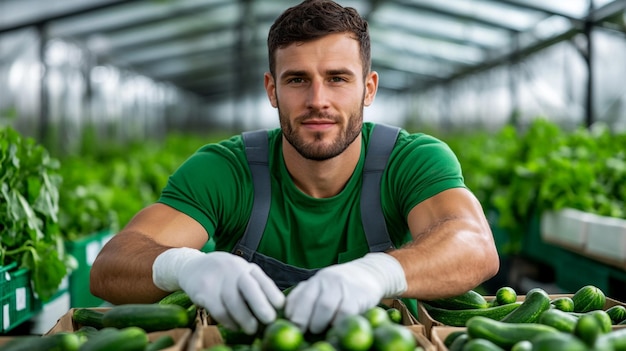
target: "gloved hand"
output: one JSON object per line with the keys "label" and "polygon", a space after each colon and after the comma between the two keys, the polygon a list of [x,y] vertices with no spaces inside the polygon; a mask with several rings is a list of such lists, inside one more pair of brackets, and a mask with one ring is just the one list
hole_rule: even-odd
{"label": "gloved hand", "polygon": [[186,292],[194,303],[205,308],[211,317],[228,328],[235,330],[241,328],[246,334],[253,334],[257,331],[259,322],[267,324],[275,320],[277,315],[275,310],[283,307],[285,300],[284,295],[271,279],[266,275],[258,265],[250,263],[243,258],[227,252],[216,252],[206,253],[190,248],[171,248],[159,255],[153,264],[153,283],[162,290],[169,291],[182,290]]}
{"label": "gloved hand", "polygon": [[287,297],[285,308],[285,317],[292,321],[304,331],[308,329],[313,333],[319,333],[323,331],[334,322],[346,315],[359,314],[378,304],[382,298],[398,296],[406,291],[407,283],[403,268],[395,258],[385,253],[369,253],[363,257],[350,262],[330,266],[322,269],[309,279],[298,284]]}

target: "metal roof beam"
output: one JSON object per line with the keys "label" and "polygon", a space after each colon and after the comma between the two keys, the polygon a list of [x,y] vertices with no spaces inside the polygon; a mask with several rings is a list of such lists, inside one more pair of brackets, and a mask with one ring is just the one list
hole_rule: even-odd
{"label": "metal roof beam", "polygon": [[626,11],[626,0],[615,0],[607,4],[602,7],[596,9],[590,14],[590,18],[591,22],[596,23],[600,22],[605,20],[613,15],[620,13],[618,12]]}
{"label": "metal roof beam", "polygon": [[506,63],[510,62],[512,57],[519,58],[528,56],[554,44],[570,39],[582,32],[576,28],[572,28],[572,29],[548,39],[527,47],[516,50],[508,54],[495,59],[490,60],[483,63],[458,72],[445,79],[441,80],[435,84],[447,84],[455,80],[492,68],[499,66]]}
{"label": "metal roof beam", "polygon": [[583,21],[581,19],[570,16],[569,15],[553,11],[546,8],[525,2],[521,2],[509,0],[486,0],[501,4],[505,4],[516,8],[529,10],[542,13],[546,15],[553,16],[557,16],[565,18],[569,20],[573,23],[578,26],[578,25],[582,26]]}
{"label": "metal roof beam", "polygon": [[182,18],[190,16],[197,16],[199,12],[208,12],[225,5],[232,4],[227,0],[222,2],[206,4],[201,6],[173,10],[166,13],[153,16],[146,18],[138,18],[137,20],[121,25],[112,25],[108,27],[101,27],[89,30],[71,34],[74,37],[88,37],[95,34],[110,35],[127,30],[131,30],[143,26],[154,25],[176,18]]}
{"label": "metal roof beam", "polygon": [[397,25],[385,25],[385,29],[395,30],[400,31],[407,35],[411,36],[415,36],[427,39],[430,39],[438,41],[443,41],[454,44],[473,47],[482,50],[490,50],[494,47],[473,41],[470,41],[466,39],[458,39],[452,36],[443,34],[444,33],[439,32],[423,30],[424,29],[408,28],[403,26]]}
{"label": "metal roof beam", "polygon": [[3,33],[27,28],[35,26],[41,26],[53,21],[56,21],[91,13],[105,9],[127,4],[128,3],[138,1],[140,0],[112,0],[111,2],[103,4],[96,5],[68,11],[59,14],[47,16],[33,20],[27,21],[14,25],[4,27],[0,25],[0,34]]}
{"label": "metal roof beam", "polygon": [[440,8],[436,8],[431,6],[416,3],[404,0],[399,0],[395,2],[399,5],[410,8],[438,14],[443,16],[452,18],[456,20],[460,20],[474,23],[490,27],[517,33],[518,31],[517,29],[504,25],[500,23],[479,18]]}

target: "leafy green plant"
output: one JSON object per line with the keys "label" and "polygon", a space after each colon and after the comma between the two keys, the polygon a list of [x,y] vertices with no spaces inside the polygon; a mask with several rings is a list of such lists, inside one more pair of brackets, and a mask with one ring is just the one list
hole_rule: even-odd
{"label": "leafy green plant", "polygon": [[2,235],[0,241],[0,266],[16,261],[23,267],[30,269],[34,292],[43,300],[47,300],[56,292],[61,281],[68,271],[68,264],[58,226],[58,186],[61,180],[58,173],[59,161],[50,157],[46,149],[39,145],[32,139],[23,137],[16,131],[9,127],[0,127],[0,200],[0,231]]}
{"label": "leafy green plant", "polygon": [[528,231],[532,218],[546,210],[557,210],[568,207],[605,216],[626,218],[626,134],[616,133],[600,124],[590,128],[579,128],[569,131],[544,118],[536,118],[524,131],[507,126],[497,133],[482,132],[465,135],[456,135],[443,138],[456,153],[463,168],[466,184],[477,196],[486,210],[494,209],[498,214],[498,225],[510,235],[510,246],[506,249],[508,254],[521,251],[523,237]]}

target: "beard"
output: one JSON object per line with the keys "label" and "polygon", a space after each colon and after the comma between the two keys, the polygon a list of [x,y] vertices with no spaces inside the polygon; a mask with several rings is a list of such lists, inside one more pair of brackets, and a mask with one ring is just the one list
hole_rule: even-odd
{"label": "beard", "polygon": [[290,123],[289,117],[282,113],[279,102],[278,104],[278,110],[280,125],[285,138],[296,150],[300,155],[309,160],[318,161],[324,161],[333,158],[337,156],[347,149],[350,144],[356,139],[361,132],[363,120],[363,112],[364,106],[362,102],[358,108],[351,112],[348,119],[348,123],[345,129],[340,131],[340,134],[329,144],[323,142],[325,133],[321,132],[314,133],[314,142],[306,142],[296,129],[295,126],[306,120],[313,118],[321,118],[336,121],[341,119],[337,117],[326,113],[315,111],[311,111],[295,119],[294,123]]}

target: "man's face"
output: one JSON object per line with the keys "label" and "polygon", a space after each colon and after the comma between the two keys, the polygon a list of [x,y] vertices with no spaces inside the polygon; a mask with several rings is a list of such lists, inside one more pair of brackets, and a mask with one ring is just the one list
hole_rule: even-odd
{"label": "man's face", "polygon": [[377,86],[377,74],[372,71],[364,81],[358,41],[354,40],[346,33],[328,35],[315,41],[294,44],[276,51],[276,80],[269,73],[265,73],[265,87],[272,106],[278,108],[280,123],[285,138],[303,157],[313,160],[325,160],[335,157],[345,150],[360,133],[363,120],[363,108],[370,105],[374,98]]}

